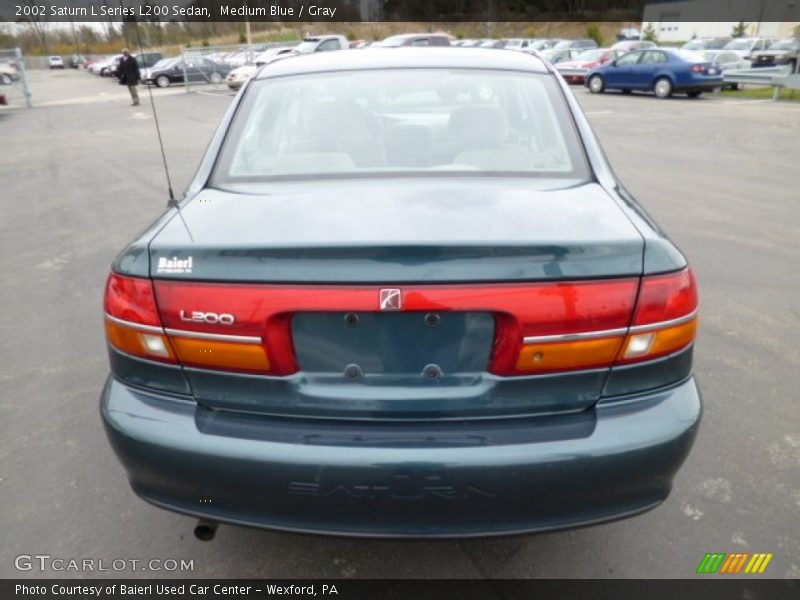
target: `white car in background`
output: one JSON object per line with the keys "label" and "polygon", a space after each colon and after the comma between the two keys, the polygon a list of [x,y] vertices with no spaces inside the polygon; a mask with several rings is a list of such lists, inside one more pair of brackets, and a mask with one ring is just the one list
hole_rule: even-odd
{"label": "white car in background", "polygon": [[243,86],[246,81],[253,77],[258,70],[259,67],[255,65],[245,65],[234,69],[229,73],[225,80],[228,87],[233,90],[237,90]]}
{"label": "white car in background", "polygon": [[19,77],[19,69],[14,63],[10,62],[2,62],[0,65],[0,83],[10,84],[13,81],[17,80]]}
{"label": "white car in background", "polygon": [[229,54],[222,59],[223,62],[234,68],[252,64],[254,64],[254,57],[269,49],[266,44],[260,44],[242,48]]}
{"label": "white car in background", "polygon": [[768,50],[775,40],[770,38],[752,37],[737,38],[732,40],[724,46],[723,50],[736,53],[740,59],[749,60],[753,53]]}
{"label": "white car in background", "polygon": [[108,70],[117,60],[121,58],[122,54],[116,55],[108,56],[93,63],[89,68],[89,70],[91,73],[103,76]]}
{"label": "white car in background", "polygon": [[504,48],[514,50],[524,50],[533,44],[533,43],[538,40],[526,38],[510,38],[505,40],[505,44]]}
{"label": "white car in background", "polygon": [[50,56],[48,61],[50,69],[65,69],[63,58],[60,56]]}
{"label": "white car in background", "polygon": [[106,57],[96,58],[93,62],[91,62],[87,68],[87,72],[88,71],[93,74],[98,75],[101,68],[106,63],[108,59]]}
{"label": "white car in background", "polygon": [[270,48],[260,53],[254,57],[253,62],[256,66],[262,66],[270,63],[277,59],[288,55],[297,54],[295,47],[284,46],[278,47]]}
{"label": "white car in background", "polygon": [[336,50],[349,49],[349,43],[346,37],[341,35],[320,35],[318,36],[308,36],[303,39],[301,43],[294,47],[295,51],[300,54],[307,54],[317,52],[332,51]]}
{"label": "white car in background", "polygon": [[297,53],[292,47],[276,47],[265,50],[257,55],[253,59],[253,64],[240,66],[229,73],[225,81],[230,89],[236,90],[242,87],[246,81],[253,77],[260,67],[280,58]]}
{"label": "white car in background", "polygon": [[[736,52],[724,49],[722,50],[707,50],[700,53],[709,61],[718,64],[722,73],[730,70],[747,69],[751,67],[750,61],[743,58]],[[740,84],[726,84],[722,87],[729,87],[733,89],[741,89],[744,87]]]}

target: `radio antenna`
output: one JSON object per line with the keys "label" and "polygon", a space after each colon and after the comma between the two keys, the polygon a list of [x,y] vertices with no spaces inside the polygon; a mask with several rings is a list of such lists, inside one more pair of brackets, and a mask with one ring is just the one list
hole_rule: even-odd
{"label": "radio antenna", "polygon": [[[167,203],[168,207],[175,207],[187,233],[191,241],[195,242],[182,214],[180,205],[174,194],[159,122],[151,86],[147,86],[149,99],[154,118],[158,141],[168,189],[169,199]],[[138,20],[133,19],[140,55],[144,55],[144,52]]]}

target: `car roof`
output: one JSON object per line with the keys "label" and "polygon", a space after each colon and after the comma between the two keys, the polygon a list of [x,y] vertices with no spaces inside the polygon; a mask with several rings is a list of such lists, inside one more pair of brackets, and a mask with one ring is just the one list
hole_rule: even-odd
{"label": "car roof", "polygon": [[549,72],[542,60],[531,54],[493,49],[466,47],[403,47],[397,48],[371,47],[365,49],[315,53],[288,57],[270,64],[261,70],[257,79],[309,73],[357,70],[403,68],[461,68],[511,70],[542,73]]}

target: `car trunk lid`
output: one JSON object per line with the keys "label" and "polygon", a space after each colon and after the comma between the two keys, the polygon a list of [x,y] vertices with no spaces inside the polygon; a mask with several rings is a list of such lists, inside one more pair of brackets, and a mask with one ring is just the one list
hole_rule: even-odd
{"label": "car trunk lid", "polygon": [[[442,181],[432,186],[401,179],[340,184],[282,184],[266,193],[249,194],[205,189],[159,232],[150,245],[151,273],[162,321],[177,348],[197,401],[213,408],[295,416],[386,419],[457,418],[538,414],[582,410],[598,400],[608,369],[606,362],[567,372],[559,367],[531,373],[518,370],[517,356],[523,339],[619,329],[629,324],[642,265],[643,239],[608,195],[596,183],[565,188],[517,179]],[[213,353],[240,352],[239,337],[263,349],[267,362],[216,367]]]}
{"label": "car trunk lid", "polygon": [[[643,240],[631,223],[597,183],[564,188],[565,182],[540,182],[534,179],[467,178],[433,184],[406,179],[303,183],[274,185],[269,193],[246,194],[206,189],[183,207],[181,217],[172,219],[150,243],[151,275],[156,278],[295,283],[393,283],[467,281],[514,281],[629,276],[641,273]],[[190,271],[173,261],[193,259]]]}

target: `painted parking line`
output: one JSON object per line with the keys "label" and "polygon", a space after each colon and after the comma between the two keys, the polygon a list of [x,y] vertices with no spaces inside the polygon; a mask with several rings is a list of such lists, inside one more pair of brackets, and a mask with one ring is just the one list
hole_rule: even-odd
{"label": "painted parking line", "polygon": [[[90,104],[112,102],[117,102],[125,100],[130,101],[130,96],[127,90],[122,93],[112,93],[102,92],[93,96],[86,96],[69,98],[42,102],[36,102],[34,99],[34,105],[40,107],[59,106],[79,104]],[[181,89],[176,89],[172,90],[163,90],[158,92],[158,94],[153,96],[156,99],[162,96],[173,95],[185,92]],[[140,95],[148,93],[146,91],[140,91]]]}
{"label": "painted parking line", "polygon": [[232,90],[203,91],[198,90],[193,93],[210,96],[233,96],[237,93]]}
{"label": "painted parking line", "polygon": [[774,101],[771,99],[745,99],[741,100],[726,100],[719,103],[724,106],[730,106],[753,105],[758,105],[770,103]]}

